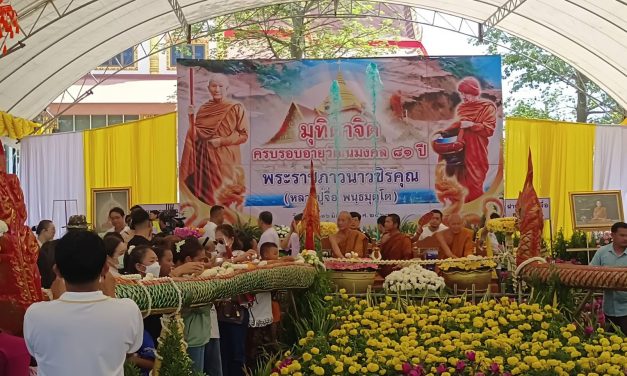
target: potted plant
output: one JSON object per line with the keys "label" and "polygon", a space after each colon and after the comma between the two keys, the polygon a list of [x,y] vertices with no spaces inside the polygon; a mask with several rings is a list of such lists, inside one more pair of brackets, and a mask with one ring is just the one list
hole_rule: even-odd
{"label": "potted plant", "polygon": [[471,290],[474,284],[475,291],[485,291],[488,289],[492,279],[492,273],[497,264],[493,259],[480,256],[471,255],[463,258],[457,258],[444,260],[439,267],[446,284],[449,288],[453,288],[457,285],[457,289],[466,290]]}
{"label": "potted plant", "polygon": [[340,289],[345,289],[350,293],[363,293],[367,292],[369,286],[373,286],[378,264],[372,263],[372,259],[366,259],[348,258],[344,260],[325,261],[325,266],[330,272],[330,277],[333,283]]}

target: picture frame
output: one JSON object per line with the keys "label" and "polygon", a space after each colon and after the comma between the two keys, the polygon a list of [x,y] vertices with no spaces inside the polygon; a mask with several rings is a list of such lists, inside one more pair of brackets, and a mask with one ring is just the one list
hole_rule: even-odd
{"label": "picture frame", "polygon": [[98,233],[104,233],[112,227],[109,221],[108,216],[110,209],[115,207],[119,207],[123,209],[125,213],[129,213],[131,205],[131,187],[116,187],[112,188],[91,188],[92,204],[91,222],[94,230]]}
{"label": "picture frame", "polygon": [[571,208],[571,217],[574,229],[579,230],[587,230],[591,231],[606,230],[610,228],[615,222],[624,221],[624,217],[621,190],[609,190],[605,191],[569,192]]}

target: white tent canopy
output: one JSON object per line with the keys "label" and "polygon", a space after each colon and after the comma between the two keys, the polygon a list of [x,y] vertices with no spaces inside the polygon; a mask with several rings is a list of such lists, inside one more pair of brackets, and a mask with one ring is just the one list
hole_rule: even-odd
{"label": "white tent canopy", "polygon": [[[12,4],[20,16],[20,25],[30,36],[24,40],[24,47],[0,59],[0,109],[25,118],[33,118],[63,91],[105,60],[118,53],[145,40],[181,26],[168,0],[13,0]],[[534,43],[560,57],[588,76],[627,109],[627,2],[619,0],[405,0],[388,2],[444,12],[482,23],[492,16],[503,5],[520,4],[515,10],[504,17],[498,16],[498,28]],[[286,1],[260,0],[178,0],[187,21],[192,23],[237,11]],[[29,32],[34,24],[36,32]],[[17,41],[25,37],[18,34]]]}

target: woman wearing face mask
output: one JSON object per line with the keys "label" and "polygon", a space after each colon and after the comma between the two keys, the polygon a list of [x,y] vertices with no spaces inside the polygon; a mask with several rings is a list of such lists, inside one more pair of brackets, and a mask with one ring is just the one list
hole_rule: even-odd
{"label": "woman wearing face mask", "polygon": [[121,275],[119,271],[123,269],[123,265],[124,257],[127,251],[127,246],[120,234],[115,232],[111,232],[106,234],[103,239],[105,245],[105,249],[107,253],[107,262],[109,266],[109,270],[111,274],[115,277]]}
{"label": "woman wearing face mask", "polygon": [[[211,312],[212,304],[197,308],[192,308],[183,314],[184,325],[184,338],[188,345],[187,351],[193,362],[193,366],[196,371],[203,372],[205,364],[205,355],[206,345],[210,342],[211,336]],[[208,261],[203,248],[198,239],[194,237],[189,237],[174,244],[172,251],[174,255],[175,266],[180,267],[189,263],[207,262]]]}
{"label": "woman wearing face mask", "polygon": [[215,231],[216,247],[216,251],[218,251],[218,255],[227,259],[231,259],[231,262],[243,262],[252,260],[257,254],[257,252],[251,249],[246,251],[243,250],[242,242],[237,239],[236,236],[235,231],[231,225],[227,224],[222,224],[217,227]]}
{"label": "woman wearing face mask", "polygon": [[140,245],[138,246],[132,246],[126,254],[124,260],[124,266],[125,274],[139,274],[143,277],[149,273],[156,277],[160,275],[160,267],[156,253],[152,249],[149,245]]}

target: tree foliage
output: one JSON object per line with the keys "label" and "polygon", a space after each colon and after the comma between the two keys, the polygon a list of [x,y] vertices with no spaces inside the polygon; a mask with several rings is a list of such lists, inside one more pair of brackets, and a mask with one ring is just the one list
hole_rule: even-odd
{"label": "tree foliage", "polygon": [[[390,45],[386,42],[400,37],[400,30],[391,20],[371,17],[331,17],[332,14],[323,13],[325,17],[316,17],[320,12],[321,1],[314,0],[273,5],[260,9],[241,12],[214,20],[222,28],[234,28],[234,35],[230,36],[216,35],[217,49],[216,54],[218,59],[231,58],[266,58],[289,59],[354,57],[375,56],[392,52],[396,47]],[[349,9],[354,16],[364,15],[373,10],[374,4],[355,1],[341,9]]]}
{"label": "tree foliage", "polygon": [[586,76],[558,57],[527,41],[514,37],[495,29],[491,29],[486,32],[483,42],[476,41],[475,45],[487,45],[489,54],[502,54],[504,77],[514,79],[512,90],[516,92],[527,89],[531,89],[540,93],[540,97],[533,101],[527,99],[506,102],[508,115],[527,117],[549,118],[563,120],[575,120],[579,122],[618,123],[625,117],[625,111],[622,107]]}

